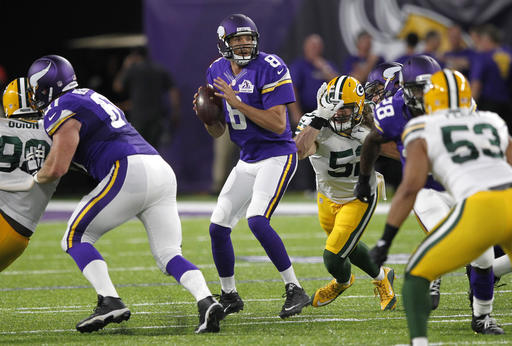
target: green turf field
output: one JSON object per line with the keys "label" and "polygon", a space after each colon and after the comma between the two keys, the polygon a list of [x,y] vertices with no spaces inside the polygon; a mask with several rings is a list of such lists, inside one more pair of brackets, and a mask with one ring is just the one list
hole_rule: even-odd
{"label": "green turf field", "polygon": [[[394,285],[400,299],[395,312],[380,312],[378,298],[373,296],[373,286],[370,279],[355,267],[356,280],[354,285],[330,305],[320,308],[307,307],[300,315],[284,320],[277,317],[283,303],[284,285],[272,264],[261,260],[266,255],[243,220],[233,231],[232,237],[238,259],[236,268],[237,288],[246,305],[241,313],[230,315],[222,322],[220,334],[194,335],[194,329],[198,322],[196,305],[191,295],[175,282],[173,278],[164,276],[157,268],[150,252],[145,232],[139,222],[132,221],[104,236],[96,245],[108,263],[112,279],[124,301],[132,311],[131,320],[118,324],[110,324],[104,330],[90,334],[80,334],[75,329],[75,324],[90,314],[97,303],[95,293],[69,256],[59,249],[65,223],[46,223],[40,225],[23,256],[0,275],[0,343],[11,344],[202,344],[235,344],[282,345],[295,344],[382,345],[405,344],[409,342],[404,312],[400,294],[405,264],[390,264],[398,274]],[[442,294],[440,307],[432,313],[429,325],[429,339],[432,344],[456,345],[476,344],[481,345],[512,344],[512,296],[508,276],[500,282],[508,284],[496,289],[494,314],[507,333],[503,336],[475,335],[470,328],[471,313],[466,295],[467,281],[462,269],[443,278],[441,288]],[[309,294],[331,280],[321,261],[325,236],[314,216],[295,217],[275,216],[271,222],[283,239],[294,264],[297,275]],[[207,219],[183,219],[183,254],[201,268],[212,292],[219,293],[220,289],[211,254]],[[409,254],[423,237],[414,219],[410,218],[395,241],[390,253],[397,254]],[[372,246],[381,233],[385,215],[375,215],[362,240]]]}

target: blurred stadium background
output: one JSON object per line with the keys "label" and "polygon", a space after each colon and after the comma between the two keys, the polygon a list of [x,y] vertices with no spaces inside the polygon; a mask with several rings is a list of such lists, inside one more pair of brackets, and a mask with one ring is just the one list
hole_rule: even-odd
{"label": "blurred stadium background", "polygon": [[[472,46],[468,31],[473,26],[490,22],[506,33],[512,32],[512,0],[506,0],[293,0],[163,0],[99,1],[94,0],[85,2],[44,1],[28,2],[2,1],[0,7],[2,15],[3,45],[0,61],[6,82],[25,74],[32,61],[45,54],[57,54],[67,57],[75,67],[80,86],[93,88],[116,102],[123,102],[123,96],[112,92],[112,81],[124,58],[134,46],[147,45],[151,58],[166,67],[181,91],[182,121],[167,143],[160,150],[165,159],[172,165],[177,175],[180,194],[208,193],[211,184],[212,142],[191,109],[192,96],[198,86],[204,83],[204,74],[208,64],[219,56],[216,46],[216,32],[219,22],[230,13],[243,13],[249,15],[256,23],[260,32],[260,50],[279,54],[288,64],[302,53],[302,41],[308,34],[317,33],[323,37],[325,44],[325,57],[341,66],[345,58],[355,51],[354,41],[360,31],[365,30],[373,36],[373,50],[391,61],[405,51],[403,40],[409,32],[414,31],[422,38],[429,30],[437,30],[442,36],[441,50],[446,49],[446,31],[454,22],[462,27],[466,44]],[[56,196],[71,196],[89,191],[94,182],[82,174],[71,172],[61,182]],[[505,35],[505,44],[512,47],[512,35]]]}

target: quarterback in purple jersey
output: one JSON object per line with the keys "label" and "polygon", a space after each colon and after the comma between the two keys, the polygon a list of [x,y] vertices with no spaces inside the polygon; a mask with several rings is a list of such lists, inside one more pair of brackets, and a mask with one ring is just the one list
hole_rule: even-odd
{"label": "quarterback in purple jersey", "polygon": [[141,220],[147,232],[153,256],[162,272],[175,278],[194,296],[198,304],[199,322],[196,333],[219,331],[219,322],[224,316],[223,308],[212,296],[199,269],[183,257],[181,251],[181,227],[176,204],[176,178],[172,169],[127,121],[123,112],[105,97],[91,89],[79,88],[73,67],[65,57],[51,55],[36,59],[29,69],[28,77],[35,107],[44,112],[44,127],[53,140],[48,157],[41,169],[33,178],[37,184],[47,184],[59,178],[67,172],[72,161],[86,170],[100,184],[81,200],[68,222],[61,246],[72,258],[96,291],[99,300],[93,314],[78,323],[76,327],[79,332],[97,331],[113,321],[118,323],[129,319],[131,313],[120,298],[109,276],[106,262],[93,245],[105,233],[135,217]]}
{"label": "quarterback in purple jersey", "polygon": [[[227,125],[231,140],[240,147],[240,159],[229,175],[219,195],[216,207],[211,216],[210,232],[213,258],[220,278],[221,286],[220,300],[226,314],[241,311],[244,305],[236,289],[234,276],[235,256],[230,236],[231,230],[245,214],[249,227],[279,272],[285,284],[286,299],[279,316],[284,318],[300,313],[303,307],[309,304],[309,298],[297,279],[285,247],[280,237],[270,224],[270,219],[296,170],[297,162],[297,148],[293,140],[285,104],[295,102],[292,81],[287,66],[278,56],[258,51],[259,34],[255,24],[250,18],[242,14],[233,14],[223,20],[217,30],[219,51],[222,56],[208,67],[206,75],[207,82],[211,84],[218,90],[217,95],[223,98],[226,125],[220,122],[205,126],[210,135],[216,138],[223,134]],[[194,97],[194,110],[196,102],[197,93]]]}

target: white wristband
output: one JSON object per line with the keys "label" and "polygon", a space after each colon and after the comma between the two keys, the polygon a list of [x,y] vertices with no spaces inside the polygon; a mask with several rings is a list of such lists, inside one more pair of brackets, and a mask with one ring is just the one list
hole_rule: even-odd
{"label": "white wristband", "polygon": [[38,173],[36,173],[33,177],[34,181],[39,184],[40,182],[38,179]]}

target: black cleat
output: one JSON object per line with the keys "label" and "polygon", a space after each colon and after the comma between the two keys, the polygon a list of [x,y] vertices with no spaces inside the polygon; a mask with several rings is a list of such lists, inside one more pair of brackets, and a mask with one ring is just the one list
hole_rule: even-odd
{"label": "black cleat", "polygon": [[195,333],[219,332],[220,328],[218,323],[225,317],[224,310],[221,304],[216,301],[212,296],[209,296],[197,302],[198,307],[199,317],[199,324],[195,330]]}
{"label": "black cleat", "polygon": [[441,278],[437,278],[430,283],[430,288],[431,306],[432,310],[434,310],[439,306],[440,298],[440,290]]}
{"label": "black cleat", "polygon": [[285,302],[279,315],[279,317],[283,319],[297,314],[300,314],[303,308],[304,307],[310,304],[310,299],[303,288],[299,287],[293,283],[289,283],[285,285],[286,293],[282,296],[286,298]]}
{"label": "black cleat", "polygon": [[93,314],[81,321],[76,326],[76,328],[80,333],[97,331],[103,328],[108,324],[113,322],[118,323],[128,320],[131,314],[130,310],[125,305],[120,298],[110,297],[109,296],[105,297],[98,295],[98,302]]}
{"label": "black cleat", "polygon": [[222,305],[224,310],[224,314],[227,315],[232,313],[236,313],[244,309],[244,303],[236,290],[229,293],[225,293],[225,292],[221,290],[221,293],[219,301],[221,305]]}
{"label": "black cleat", "polygon": [[494,318],[489,316],[491,315],[487,314],[478,317],[472,316],[471,326],[474,332],[484,334],[499,335],[504,334],[504,330],[499,326]]}

